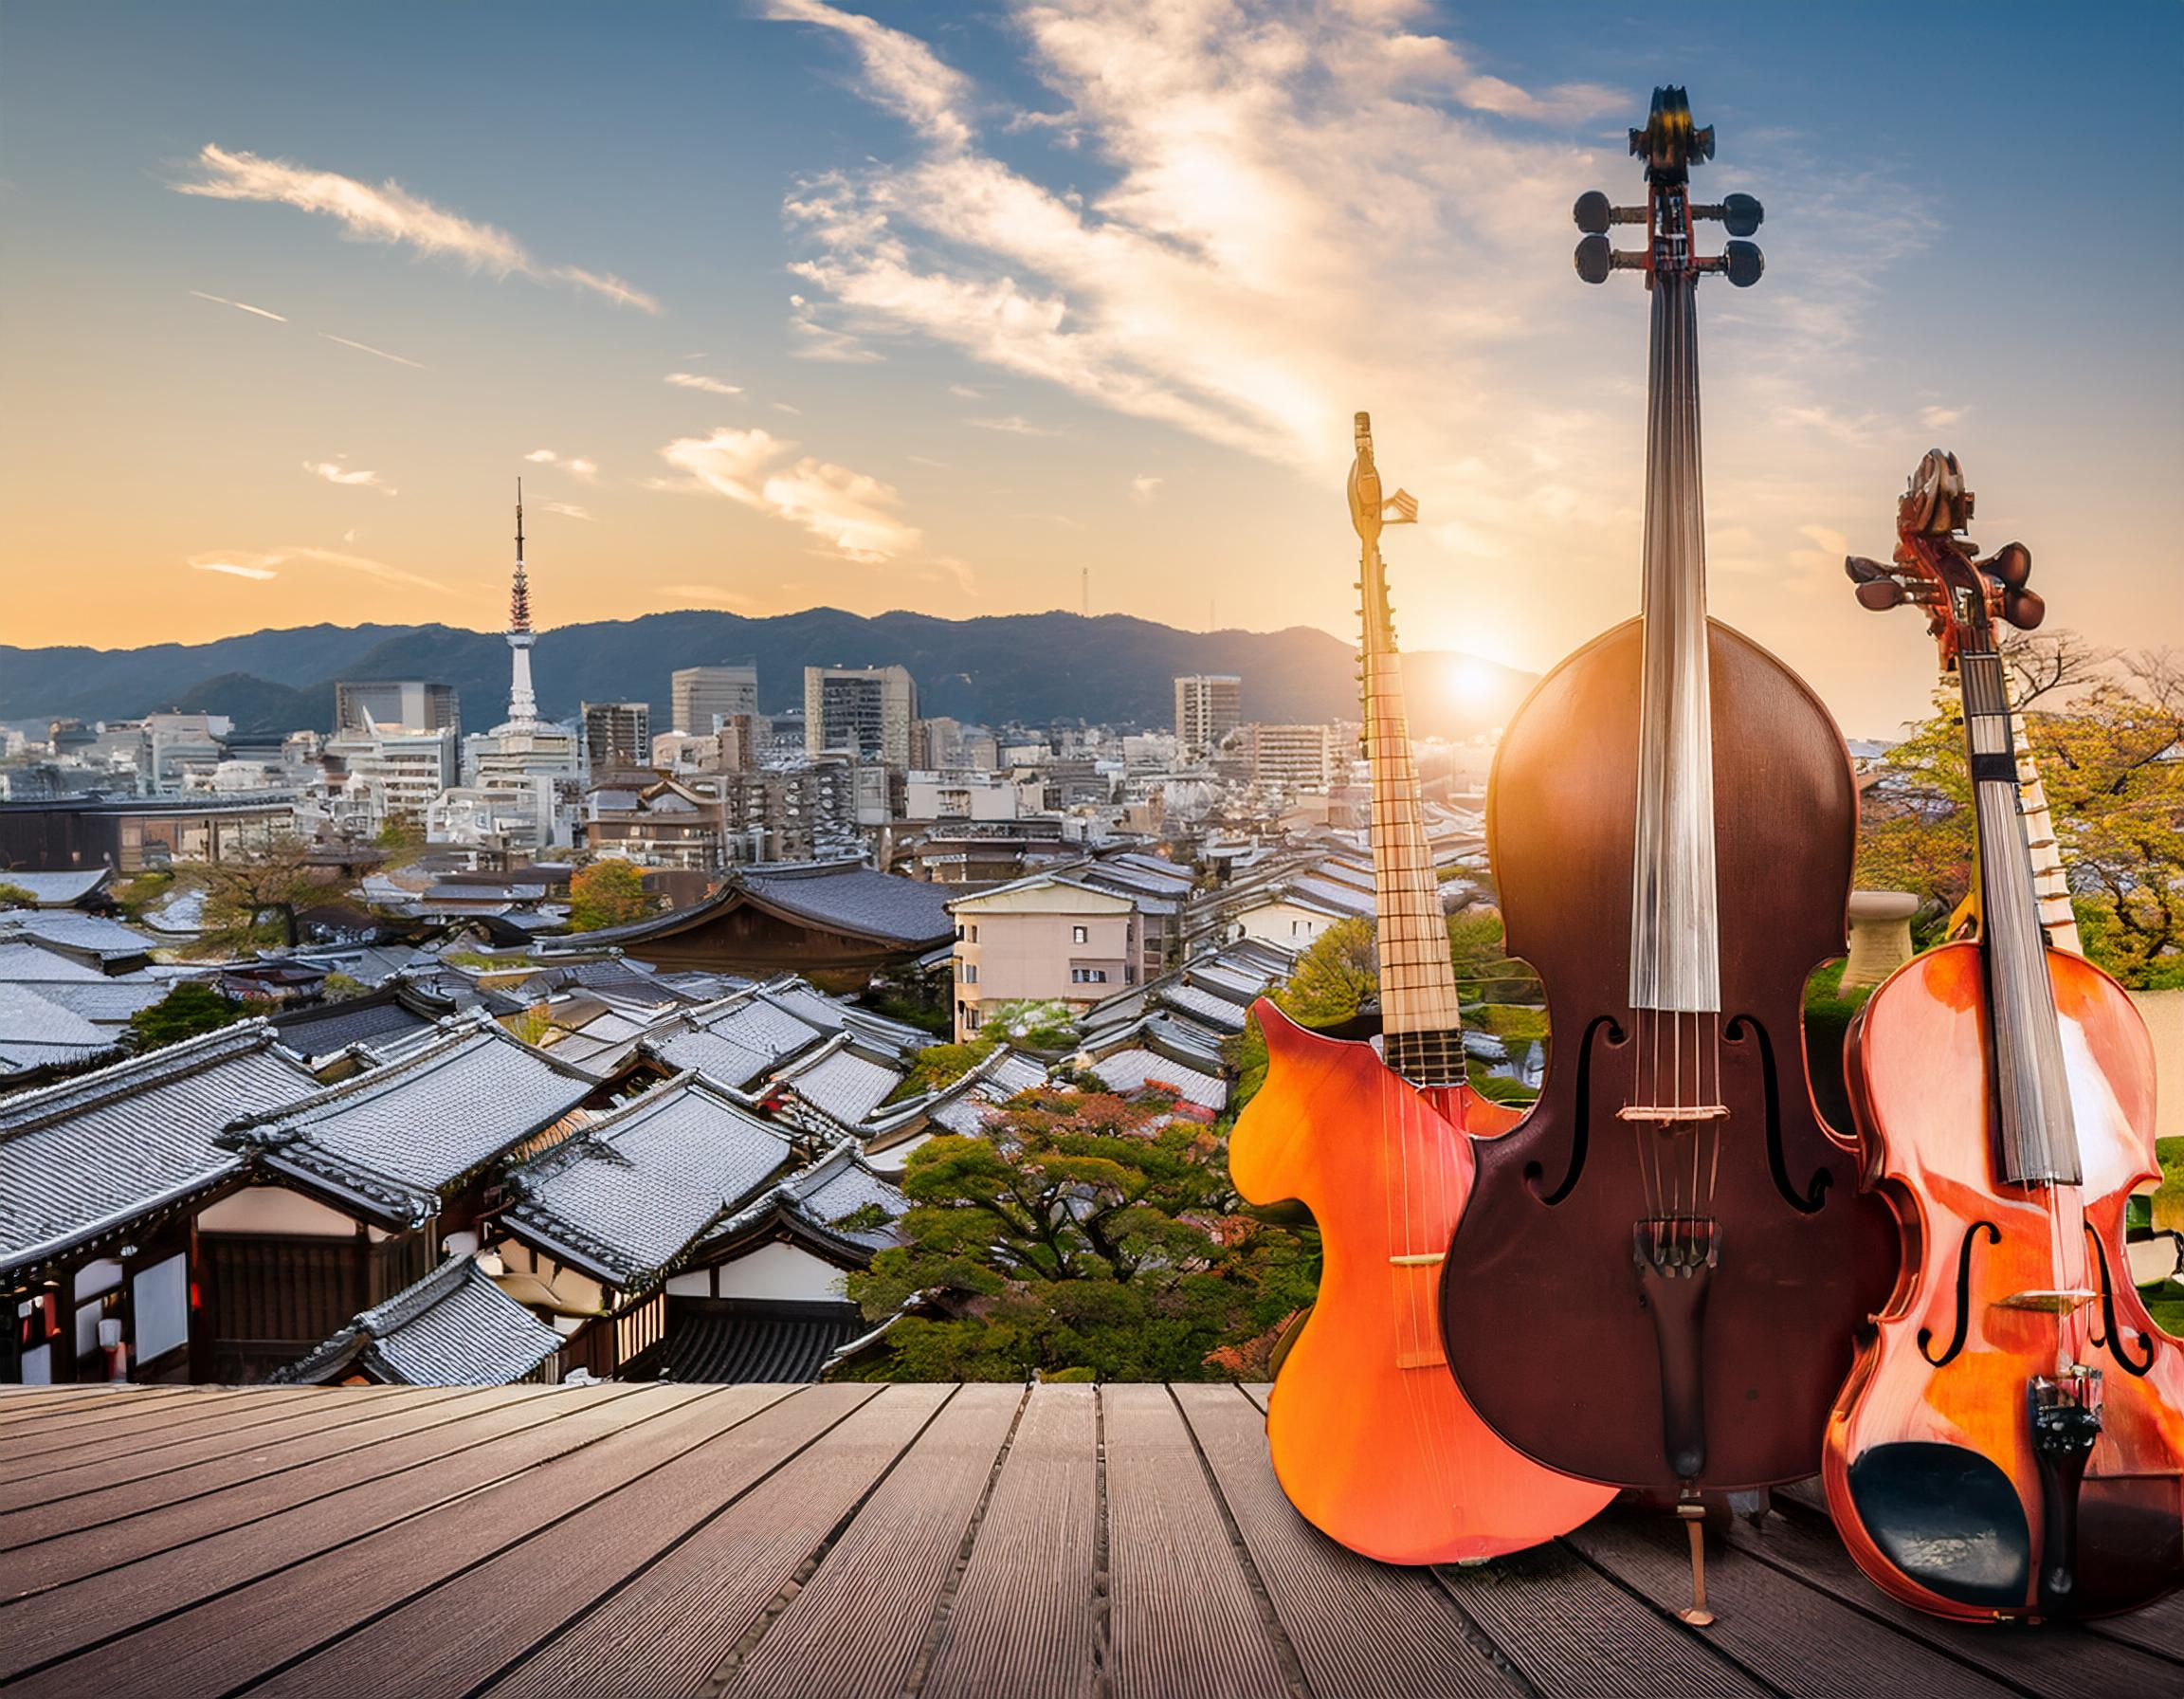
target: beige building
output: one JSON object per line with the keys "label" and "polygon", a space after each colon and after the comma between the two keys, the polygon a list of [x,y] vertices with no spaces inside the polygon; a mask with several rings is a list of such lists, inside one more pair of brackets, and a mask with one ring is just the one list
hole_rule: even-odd
{"label": "beige building", "polygon": [[916,685],[908,670],[899,665],[877,668],[805,667],[805,728],[808,756],[814,758],[830,754],[847,754],[861,760],[878,760],[904,769],[912,764],[912,729],[919,717]]}
{"label": "beige building", "polygon": [[1214,749],[1241,722],[1241,678],[1234,675],[1194,675],[1174,678],[1175,731],[1179,753],[1188,758],[1203,755]]}
{"label": "beige building", "polygon": [[700,736],[712,734],[720,721],[758,713],[757,676],[755,665],[691,667],[671,672],[671,706],[673,730]]}
{"label": "beige building", "polygon": [[954,955],[956,1041],[974,1038],[994,1006],[1018,1000],[1063,1001],[1081,1012],[1138,979],[1140,917],[1131,898],[1085,886],[1058,876],[1038,875],[947,904],[957,924]]}
{"label": "beige building", "polygon": [[1255,724],[1247,728],[1252,780],[1257,783],[1304,789],[1325,789],[1340,770],[1338,728],[1328,725],[1280,725]]}

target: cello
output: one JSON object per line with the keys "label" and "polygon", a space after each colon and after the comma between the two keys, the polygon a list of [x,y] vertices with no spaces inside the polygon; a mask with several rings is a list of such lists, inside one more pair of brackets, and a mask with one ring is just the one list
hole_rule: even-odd
{"label": "cello", "polygon": [[2142,1018],[2117,981],[2079,955],[2055,947],[2042,923],[1995,621],[2030,630],[2045,611],[2027,584],[2031,557],[2014,542],[1984,561],[1962,534],[1975,505],[1954,455],[1926,454],[1900,505],[1894,563],[1847,562],[1866,607],[1920,606],[1958,679],[1974,802],[1978,935],[1917,956],[1876,989],[1847,1032],[1845,1066],[1869,1187],[1888,1199],[1902,1226],[1905,1270],[1847,1381],[1827,1429],[1822,1479],[1844,1543],[1867,1577],[1902,1603],[1972,1621],[2096,1617],[2135,1609],[2184,1585],[2184,1348],[2154,1324],[2129,1277],[2122,1234],[2126,1195],[2154,1178],[2154,1057]]}
{"label": "cello", "polygon": [[1468,1088],[1450,950],[1402,699],[1399,657],[1377,539],[1384,522],[1410,522],[1417,503],[1403,491],[1383,499],[1366,414],[1358,413],[1348,498],[1362,545],[1363,681],[1385,1062],[1370,1044],[1309,1032],[1263,998],[1253,1008],[1268,1048],[1268,1075],[1230,1133],[1229,1176],[1244,1197],[1259,1204],[1295,1197],[1309,1207],[1322,1231],[1323,1261],[1319,1298],[1283,1361],[1268,1402],[1267,1435],[1277,1477],[1299,1512],[1343,1545],[1383,1562],[1416,1565],[1492,1557],[1548,1540],[1592,1517],[1612,1493],[1539,1468],[1501,1442],[1470,1412],[1446,1368],[1436,1316],[1435,1270],[1468,1187],[1471,1153],[1464,1131],[1502,1131],[1516,1116]]}
{"label": "cello", "polygon": [[[1715,257],[1698,254],[1693,221],[1717,217],[1739,239],[1758,228],[1762,209],[1749,195],[1694,205],[1688,168],[1713,155],[1713,131],[1696,128],[1683,89],[1663,88],[1629,146],[1646,162],[1647,206],[1616,210],[1596,191],[1576,202],[1578,274],[1592,283],[1622,268],[1643,272],[1650,294],[1651,334],[1642,612],[1560,662],[1512,717],[1490,776],[1487,837],[1511,954],[1527,959],[1544,984],[1552,1039],[1542,1096],[1516,1130],[1475,1146],[1476,1183],[1443,1266],[1441,1315],[1448,1360],[1473,1408],[1503,1437],[1552,1468],[1697,1505],[1702,1490],[1759,1488],[1813,1474],[1828,1410],[1851,1360],[1853,1333],[1888,1291],[1900,1256],[1886,1211],[1856,1192],[1853,1148],[1820,1119],[1806,1072],[1801,997],[1811,967],[1844,950],[1856,818],[1854,780],[1846,746],[1818,698],[1778,660],[1705,613],[1695,294],[1702,275],[1756,283],[1763,260],[1741,239]],[[1646,227],[1644,252],[1612,253],[1606,231],[1616,223]]]}

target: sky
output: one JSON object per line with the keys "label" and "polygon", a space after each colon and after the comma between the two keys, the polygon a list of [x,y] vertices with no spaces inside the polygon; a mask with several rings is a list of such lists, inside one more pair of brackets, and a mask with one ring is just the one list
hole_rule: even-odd
{"label": "sky", "polygon": [[2173,211],[2184,154],[2184,12],[2170,5],[1604,5],[902,3],[140,5],[10,0],[0,21],[0,642],[121,647],[320,622],[503,623],[515,480],[524,479],[534,609],[541,627],[680,608],[913,610],[954,617],[1080,607],[1199,628],[1355,630],[1355,545],[1342,491],[1355,410],[1372,410],[1383,475],[1418,496],[1420,525],[1387,538],[1402,640],[1540,668],[1637,608],[1647,303],[1634,278],[1589,289],[1570,266],[1576,193],[1641,194],[1624,141],[1656,82],[1682,81],[1719,143],[1698,192],[1758,194],[1769,270],[1755,289],[1701,288],[1711,608],[1811,678],[1850,736],[1884,735],[1926,702],[1933,661],[1916,617],[1857,609],[1840,557],[1888,552],[1894,499],[1925,448],[1956,448],[1979,497],[1978,539],[2026,541],[2053,622],[2112,645],[2184,644],[2175,487],[2184,469],[2184,230]]}

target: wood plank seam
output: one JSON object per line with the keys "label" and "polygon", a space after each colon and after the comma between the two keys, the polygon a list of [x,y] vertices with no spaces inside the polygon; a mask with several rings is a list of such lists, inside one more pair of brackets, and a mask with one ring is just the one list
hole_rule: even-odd
{"label": "wood plank seam", "polygon": [[1093,1579],[1094,1625],[1092,1653],[1096,1699],[1114,1699],[1112,1561],[1105,1401],[1101,1388],[1094,1384],[1096,1515],[1094,1528]]}
{"label": "wood plank seam", "polygon": [[962,1390],[959,1382],[917,1428],[895,1457],[836,1522],[795,1570],[745,1635],[728,1651],[699,1691],[699,1699],[719,1699],[772,1626],[782,1616],[872,1497],[886,1484],[896,1470]]}
{"label": "wood plank seam", "polygon": [[[218,1437],[222,1439],[311,1414],[307,1401],[302,1405],[285,1399],[281,1406],[261,1415],[255,1420],[228,1425],[218,1425],[210,1432],[176,1434],[156,1444],[124,1449],[108,1458],[75,1456],[71,1461],[30,1472],[18,1474],[8,1471],[4,1462],[0,1462],[0,1475],[5,1475],[5,1486],[10,1489],[101,1461],[135,1461],[156,1452]],[[229,1452],[218,1452],[181,1467],[191,1467],[196,1462],[215,1461],[251,1448],[260,1441],[250,1441]],[[158,1469],[148,1474],[131,1477],[132,1482],[152,1479],[172,1470]],[[36,1453],[39,1458],[67,1454],[68,1448]],[[401,1389],[389,1387],[370,1389],[376,1392],[393,1392]],[[451,1393],[465,1389],[430,1389],[435,1392]],[[361,1397],[356,1402],[367,1403],[374,1401]],[[82,1494],[61,1494],[62,1498]],[[103,1488],[92,1488],[85,1490],[98,1490]],[[55,1499],[38,1502],[59,1502]]]}
{"label": "wood plank seam", "polygon": [[1557,1539],[1554,1544],[1629,1597],[1669,1627],[1740,1672],[1760,1688],[1781,1699],[1796,1699],[1796,1695],[1781,1688],[1712,1637],[1682,1620],[1675,1610],[1661,1603],[1566,1539]]}
{"label": "wood plank seam", "polygon": [[[0,1552],[10,1552],[26,1550],[51,1540],[130,1520],[135,1517],[189,1504],[230,1490],[238,1486],[266,1481],[323,1460],[319,1458],[305,1458],[235,1481],[217,1483],[200,1490],[159,1503],[72,1524],[67,1527],[13,1543],[0,1542]],[[82,1492],[65,1495],[27,1508],[42,1508],[45,1505],[68,1503],[69,1499],[92,1496],[96,1492],[117,1490],[123,1487],[139,1486],[145,1481],[158,1479],[157,1473],[87,1489]],[[384,1435],[359,1446],[352,1446],[331,1455],[345,1455],[394,1438],[407,1436],[408,1433],[427,1431],[446,1423],[430,1424],[424,1430],[407,1430]],[[200,1464],[219,1463],[237,1453],[230,1452],[219,1457],[201,1459]],[[460,1415],[445,1418],[448,1421],[461,1419]],[[340,1423],[336,1427],[347,1427],[356,1425],[353,1423]],[[445,1400],[450,1403],[460,1402],[460,1398]],[[168,1470],[159,1473],[180,1472]],[[300,1438],[306,1436],[300,1434],[293,1437]]]}
{"label": "wood plank seam", "polygon": [[[483,1567],[517,1547],[552,1531],[633,1484],[646,1478],[783,1401],[795,1389],[787,1387],[782,1397],[756,1407],[724,1428],[696,1440],[566,1508],[561,1514],[482,1553],[469,1568]],[[232,1690],[238,1695],[254,1690],[357,1635],[458,1578],[444,1574],[319,1641],[302,1648]],[[664,1416],[689,1412],[709,1398],[736,1389],[724,1385],[709,1389],[693,1399],[667,1405],[624,1428],[603,1432],[592,1443],[615,1434],[625,1434]],[[475,1486],[378,1530],[375,1534],[474,1497],[502,1481]],[[502,1479],[514,1479],[541,1466],[533,1464]],[[557,1464],[585,1446],[550,1460]]]}
{"label": "wood plank seam", "polygon": [[[563,1412],[552,1409],[550,1399],[540,1398],[541,1412],[535,1419],[486,1433],[464,1444],[417,1459],[379,1474],[367,1475],[284,1502],[241,1521],[211,1528],[64,1580],[11,1592],[0,1598],[0,1607],[33,1598],[55,1588],[95,1580],[137,1562],[148,1562],[195,1544],[224,1536],[340,1494],[382,1483],[417,1469],[426,1468],[535,1429],[560,1418]],[[362,1445],[305,1462],[301,1468],[337,1462],[382,1444],[391,1444],[427,1435],[491,1413],[496,1406],[486,1403],[448,1414],[436,1421],[394,1432]],[[213,1489],[189,1498],[171,1501],[45,1536],[10,1549],[20,1551],[99,1527],[110,1526],[142,1516],[155,1515],[270,1478],[261,1476]],[[465,1397],[500,1390],[491,1388],[464,1389]]]}
{"label": "wood plank seam", "polygon": [[919,1647],[905,1676],[901,1691],[910,1699],[920,1694],[944,1636],[961,1579],[968,1566],[988,1509],[1029,1403],[1031,1386],[1026,1384],[1009,1428],[992,1464],[985,1486],[960,1541],[956,1556],[934,1603]]}
{"label": "wood plank seam", "polygon": [[1447,1599],[1466,1641],[1481,1653],[1521,1699],[1541,1699],[1538,1690],[1520,1665],[1495,1641],[1490,1633],[1465,1605],[1457,1588],[1451,1585],[1439,1564],[1429,1568],[1434,1582]]}
{"label": "wood plank seam", "polygon": [[[537,1656],[576,1628],[690,1542],[701,1537],[723,1516],[872,1403],[884,1389],[883,1383],[874,1383],[868,1395],[799,1444],[784,1453],[705,1517],[631,1570],[587,1605],[566,1617],[552,1633],[506,1661],[470,1690],[464,1699],[475,1699],[503,1681],[521,1665]],[[783,1408],[800,1388],[752,1414],[755,1416]],[[905,1453],[915,1435],[901,1448]]]}
{"label": "wood plank seam", "polygon": [[1162,1383],[1219,1512],[1227,1537],[1258,1612],[1286,1686],[1301,1699],[1317,1699],[1301,1660],[1273,1605],[1271,1595],[1245,1540],[1239,1525],[1196,1433],[1172,1385]]}
{"label": "wood plank seam", "polygon": [[[543,1465],[534,1462],[491,1480],[466,1488],[391,1521],[366,1529],[274,1567],[249,1576],[209,1593],[189,1599],[168,1610],[153,1613],[130,1621],[110,1634],[21,1670],[7,1677],[9,1686],[70,1659],[86,1656],[106,1645],[155,1626],[173,1617],[211,1604],[227,1596],[260,1584],[272,1578],[320,1560],[331,1553],[402,1526],[485,1490],[503,1485]],[[544,1461],[558,1462],[620,1433],[627,1433],[661,1416],[687,1406],[666,1405],[618,1429],[608,1429]],[[241,1691],[262,1684],[290,1665],[300,1662],[369,1623],[356,1623],[326,1642],[317,1643],[287,1660],[278,1669],[260,1672]],[[632,1384],[626,1394],[616,1393],[617,1398],[643,1391],[643,1387]],[[482,1561],[490,1561],[504,1546],[488,1553]],[[409,1601],[406,1597],[388,1609],[398,1609]],[[589,1507],[591,1500],[570,1511],[572,1515]],[[481,1444],[506,1437],[498,1434]],[[555,1420],[571,1412],[558,1412]],[[428,1587],[420,1589],[418,1593],[432,1590]]]}

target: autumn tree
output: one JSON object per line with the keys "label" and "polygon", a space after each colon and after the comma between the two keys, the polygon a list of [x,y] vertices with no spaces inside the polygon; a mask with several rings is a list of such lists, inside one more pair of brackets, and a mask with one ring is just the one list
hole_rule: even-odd
{"label": "autumn tree", "polygon": [[936,1137],[912,1155],[902,1186],[914,1204],[901,1224],[907,1243],[878,1253],[868,1270],[849,1276],[848,1290],[875,1321],[894,1313],[915,1295],[940,1313],[905,1315],[888,1331],[885,1357],[864,1373],[876,1379],[1003,1379],[1076,1371],[1105,1379],[1201,1379],[1218,1372],[1209,1355],[1255,1340],[1312,1297],[1313,1257],[1305,1237],[1242,1212],[1227,1176],[1224,1145],[1212,1128],[1174,1115],[1174,1100],[1161,1092],[1134,1096],[1043,1089],[994,1111],[983,1137]]}
{"label": "autumn tree", "polygon": [[205,891],[203,944],[229,952],[267,944],[294,946],[300,941],[300,912],[325,898],[331,874],[311,863],[309,841],[291,833],[231,850],[220,861],[200,865],[191,871]]}
{"label": "autumn tree", "polygon": [[651,903],[643,887],[642,872],[628,862],[617,859],[600,859],[574,873],[571,882],[571,930],[581,932],[621,925],[640,920],[651,912]]}

